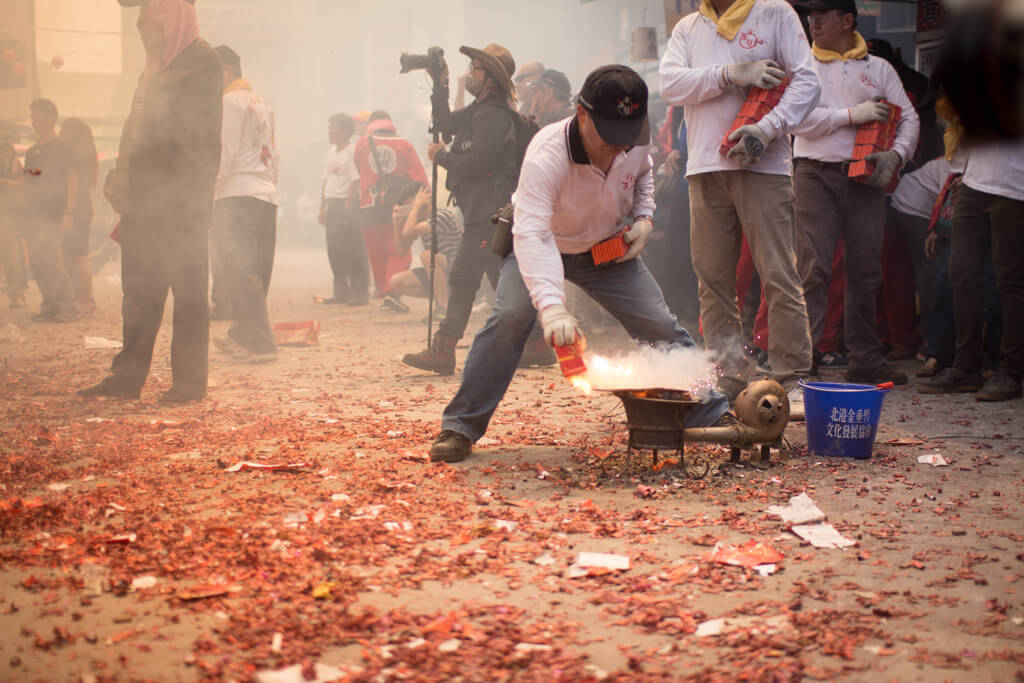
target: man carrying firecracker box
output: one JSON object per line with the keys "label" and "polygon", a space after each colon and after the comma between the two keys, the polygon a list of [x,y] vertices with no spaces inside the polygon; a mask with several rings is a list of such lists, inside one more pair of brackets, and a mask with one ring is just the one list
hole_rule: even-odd
{"label": "man carrying firecracker box", "polygon": [[905,385],[908,376],[888,364],[876,327],[876,299],[882,280],[881,255],[886,214],[885,188],[897,179],[899,170],[916,149],[920,122],[895,70],[886,60],[868,54],[867,44],[857,31],[857,8],[854,0],[808,0],[797,5],[798,11],[808,13],[815,67],[822,87],[820,103],[794,131],[796,167],[794,182],[799,239],[798,266],[802,278],[813,343],[817,344],[823,334],[833,257],[839,238],[844,242],[846,275],[844,335],[850,363],[846,376],[848,381],[869,384],[888,382]]}
{"label": "man carrying firecracker box", "polygon": [[[596,68],[585,80],[573,118],[546,126],[536,134],[527,149],[513,201],[515,207],[513,224],[514,250],[502,258],[493,313],[472,342],[457,394],[444,410],[440,434],[430,448],[432,461],[457,462],[465,459],[483,433],[510,383],[532,327],[539,318],[545,340],[556,348],[565,374],[579,373],[582,336],[578,323],[565,307],[565,281],[572,281],[613,315],[635,340],[692,348],[694,341],[669,310],[658,285],[639,257],[652,230],[651,216],[654,212],[652,163],[649,154],[648,91],[644,80],[628,66],[612,65]],[[687,426],[709,426],[729,409],[726,399],[716,392],[708,393],[700,406],[688,414]]]}
{"label": "man carrying firecracker box", "polygon": [[742,327],[737,305],[736,273],[743,237],[748,241],[754,264],[764,284],[771,333],[768,350],[771,377],[787,388],[793,415],[803,414],[802,392],[797,382],[811,372],[812,350],[806,309],[795,257],[791,151],[788,135],[814,108],[821,94],[810,51],[799,17],[786,0],[703,0],[700,10],[682,18],[674,28],[660,68],[662,99],[685,108],[688,155],[686,175],[689,182],[691,217],[691,252],[698,279],[703,332],[708,350],[716,354],[721,367],[720,388],[731,399],[745,387],[752,367],[743,351]]}

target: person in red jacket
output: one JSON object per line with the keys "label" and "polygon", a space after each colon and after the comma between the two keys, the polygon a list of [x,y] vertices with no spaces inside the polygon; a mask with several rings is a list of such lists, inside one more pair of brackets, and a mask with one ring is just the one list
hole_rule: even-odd
{"label": "person in red jacket", "polygon": [[[388,282],[393,275],[408,269],[411,259],[408,249],[400,253],[395,243],[391,215],[395,199],[381,189],[411,182],[425,185],[429,183],[421,163],[411,143],[397,135],[397,131],[387,112],[380,111],[372,113],[366,135],[357,141],[354,151],[355,162],[359,172],[360,203],[366,247],[376,288],[375,298],[384,298],[388,293]],[[381,182],[382,176],[393,176],[388,181]]]}

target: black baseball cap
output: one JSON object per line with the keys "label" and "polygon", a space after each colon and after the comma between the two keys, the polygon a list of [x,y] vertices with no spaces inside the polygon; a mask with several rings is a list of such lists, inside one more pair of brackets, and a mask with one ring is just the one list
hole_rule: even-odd
{"label": "black baseball cap", "polygon": [[599,135],[605,143],[618,146],[637,145],[647,145],[650,141],[650,128],[647,115],[648,91],[646,83],[633,69],[623,65],[614,64],[599,67],[588,75],[578,96],[578,101],[592,117]]}
{"label": "black baseball cap", "polygon": [[568,78],[563,72],[551,69],[547,69],[533,84],[542,83],[551,87],[557,95],[565,100],[571,99],[571,86]]}
{"label": "black baseball cap", "polygon": [[795,5],[796,10],[807,13],[817,11],[823,11],[838,10],[844,13],[858,14],[858,12],[855,0],[806,0]]}

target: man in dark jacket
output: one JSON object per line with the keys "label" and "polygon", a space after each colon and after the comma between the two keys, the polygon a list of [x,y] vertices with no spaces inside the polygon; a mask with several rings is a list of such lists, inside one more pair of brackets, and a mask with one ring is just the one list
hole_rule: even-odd
{"label": "man in dark jacket", "polygon": [[222,71],[216,52],[199,35],[194,3],[190,0],[118,0],[122,6],[141,6],[138,26],[148,59],[121,137],[118,165],[106,179],[105,194],[121,217],[118,232],[122,248],[123,350],[112,360],[111,375],[97,385],[79,391],[79,395],[137,398],[146,380],[169,289],[174,295],[173,337],[171,347],[172,387],[161,396],[161,402],[178,403],[204,398],[207,386],[209,325],[208,280],[208,235],[212,214],[214,187],[221,155]]}
{"label": "man in dark jacket", "polygon": [[465,331],[482,275],[486,273],[492,285],[496,287],[499,258],[490,249],[494,229],[490,216],[509,201],[518,177],[518,162],[515,117],[515,90],[511,77],[515,70],[514,58],[503,46],[492,43],[481,50],[465,46],[459,49],[472,60],[466,77],[466,89],[476,100],[465,108],[451,112],[448,105],[448,79],[446,70],[432,95],[434,126],[447,137],[455,135],[449,150],[440,143],[431,143],[428,148],[428,158],[447,170],[447,184],[463,214],[465,228],[460,246],[450,273],[450,293],[445,315],[430,347],[421,353],[407,354],[402,361],[411,366],[445,375],[453,374],[455,365],[455,346]]}

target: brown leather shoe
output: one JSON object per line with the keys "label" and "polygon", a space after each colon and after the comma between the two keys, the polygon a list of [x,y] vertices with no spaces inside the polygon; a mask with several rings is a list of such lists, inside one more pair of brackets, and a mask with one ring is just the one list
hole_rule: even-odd
{"label": "brown leather shoe", "polygon": [[975,395],[975,400],[993,402],[1011,400],[1022,396],[1021,381],[1015,379],[1008,373],[1004,371],[997,371],[989,377],[982,388]]}
{"label": "brown leather shoe", "polygon": [[927,359],[923,365],[919,368],[915,374],[918,377],[926,378],[935,376],[939,371],[936,357],[932,357]]}
{"label": "brown leather shoe", "polygon": [[438,332],[434,337],[430,347],[423,352],[406,354],[402,359],[404,363],[418,369],[430,371],[443,375],[454,375],[455,363],[455,348],[457,340]]}
{"label": "brown leather shoe", "polygon": [[943,370],[931,378],[923,380],[917,383],[918,392],[925,394],[970,393],[979,391],[983,385],[981,372],[969,374],[952,367]]}
{"label": "brown leather shoe", "polygon": [[462,461],[471,453],[472,445],[468,437],[451,430],[443,430],[432,445],[430,453],[430,461],[437,462],[455,463]]}

